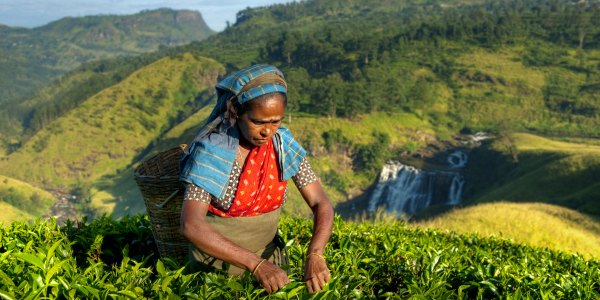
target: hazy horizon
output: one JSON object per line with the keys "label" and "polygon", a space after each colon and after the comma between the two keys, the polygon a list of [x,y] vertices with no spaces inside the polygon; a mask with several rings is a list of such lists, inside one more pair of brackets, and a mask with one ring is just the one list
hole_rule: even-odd
{"label": "hazy horizon", "polygon": [[141,11],[161,8],[186,9],[199,11],[207,24],[212,30],[221,31],[226,27],[226,22],[234,23],[237,12],[248,7],[257,7],[280,3],[293,2],[289,0],[251,0],[247,1],[237,0],[177,0],[127,0],[123,1],[115,0],[76,0],[72,1],[56,0],[5,0],[0,3],[0,24],[15,27],[35,28],[66,17],[80,17],[92,15],[121,15],[134,14]]}

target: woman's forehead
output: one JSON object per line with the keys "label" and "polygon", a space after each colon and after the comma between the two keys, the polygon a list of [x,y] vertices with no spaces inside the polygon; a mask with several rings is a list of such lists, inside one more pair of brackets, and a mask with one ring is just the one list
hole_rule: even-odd
{"label": "woman's forehead", "polygon": [[250,101],[250,110],[248,111],[252,116],[254,118],[266,117],[270,117],[282,115],[285,111],[285,100],[282,95],[278,94],[273,95],[273,96],[255,101]]}

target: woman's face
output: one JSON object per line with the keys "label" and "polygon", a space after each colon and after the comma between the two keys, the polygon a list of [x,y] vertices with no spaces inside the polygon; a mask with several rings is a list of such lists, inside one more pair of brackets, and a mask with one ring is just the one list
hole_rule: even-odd
{"label": "woman's face", "polygon": [[278,93],[274,93],[271,97],[255,101],[251,100],[250,103],[250,109],[240,116],[239,117],[237,122],[241,135],[240,142],[248,146],[260,146],[267,143],[277,131],[281,124],[285,111],[285,101],[282,95]]}

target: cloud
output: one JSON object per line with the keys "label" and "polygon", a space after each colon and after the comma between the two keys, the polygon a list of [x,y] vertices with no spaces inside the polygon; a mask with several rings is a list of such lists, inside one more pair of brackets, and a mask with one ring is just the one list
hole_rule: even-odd
{"label": "cloud", "polygon": [[290,0],[172,0],[71,0],[1,0],[0,5],[0,24],[12,26],[34,27],[43,25],[66,16],[77,17],[102,14],[131,14],[148,9],[166,8],[196,10],[200,12],[207,23],[214,30],[223,30],[227,21],[234,23],[237,12],[248,7],[254,7],[289,2]]}

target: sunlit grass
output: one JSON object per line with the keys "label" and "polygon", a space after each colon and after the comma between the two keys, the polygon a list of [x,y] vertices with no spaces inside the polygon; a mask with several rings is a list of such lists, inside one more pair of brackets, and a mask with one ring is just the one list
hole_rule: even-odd
{"label": "sunlit grass", "polygon": [[494,236],[537,247],[545,247],[568,252],[582,254],[588,258],[600,258],[600,221],[576,211],[563,207],[541,203],[519,203],[499,202],[497,203],[488,203],[462,208],[457,208],[449,212],[426,221],[420,221],[412,224],[417,227],[434,228],[462,233],[474,233],[484,236]]}
{"label": "sunlit grass", "polygon": [[[575,142],[566,142],[523,133],[513,134],[514,144],[517,150],[518,160],[511,168],[510,172],[503,175],[502,180],[474,199],[470,199],[469,203],[485,202],[503,200],[518,202],[542,202],[551,203],[579,210],[586,213],[600,214],[600,204],[596,200],[600,195],[600,147],[591,143],[585,143],[585,139],[579,139]],[[498,147],[500,143],[496,143],[494,147]]]}
{"label": "sunlit grass", "polygon": [[490,75],[496,78],[502,78],[509,82],[513,82],[522,81],[527,82],[528,86],[533,90],[540,91],[545,83],[545,74],[541,70],[525,67],[520,59],[520,48],[505,48],[498,51],[491,51],[483,49],[478,49],[458,57],[457,61],[467,68],[471,68]]}
{"label": "sunlit grass", "polygon": [[[9,223],[13,221],[22,220],[32,220],[35,216],[31,214],[34,212],[41,212],[49,208],[51,204],[55,202],[55,198],[48,192],[42,189],[36,187],[26,182],[0,175],[0,193],[3,197],[18,196],[18,203],[11,204],[7,203],[8,199],[0,198],[0,222],[5,222]],[[29,200],[35,195],[36,203]],[[21,205],[20,208],[13,206],[17,204]]]}
{"label": "sunlit grass", "polygon": [[0,201],[0,211],[2,212],[0,215],[0,225],[7,226],[11,223],[15,221],[28,221],[32,220],[36,217],[7,203]]}
{"label": "sunlit grass", "polygon": [[561,141],[525,133],[518,133],[513,135],[515,143],[517,146],[519,151],[542,151],[563,152],[569,154],[596,154],[600,155],[600,144],[592,144],[592,142],[599,142],[594,139],[581,139],[571,142]]}

